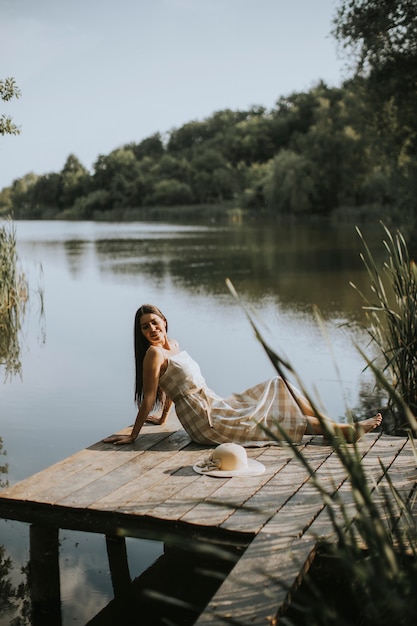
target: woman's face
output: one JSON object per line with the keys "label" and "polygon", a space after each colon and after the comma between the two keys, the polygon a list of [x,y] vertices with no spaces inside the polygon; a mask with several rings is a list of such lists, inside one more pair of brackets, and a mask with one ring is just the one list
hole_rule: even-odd
{"label": "woman's face", "polygon": [[166,335],[166,322],[161,317],[154,313],[146,313],[141,316],[140,321],[140,325],[141,331],[144,336],[151,345],[155,345],[165,341]]}

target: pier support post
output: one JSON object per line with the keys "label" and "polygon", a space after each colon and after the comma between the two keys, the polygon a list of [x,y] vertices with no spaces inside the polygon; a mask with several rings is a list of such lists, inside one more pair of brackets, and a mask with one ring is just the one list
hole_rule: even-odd
{"label": "pier support post", "polygon": [[130,594],[131,580],[129,571],[125,538],[124,537],[106,536],[106,544],[110,571],[115,599],[123,598]]}
{"label": "pier support post", "polygon": [[29,573],[29,582],[32,606],[32,626],[62,626],[59,566],[59,528],[30,525],[30,550]]}

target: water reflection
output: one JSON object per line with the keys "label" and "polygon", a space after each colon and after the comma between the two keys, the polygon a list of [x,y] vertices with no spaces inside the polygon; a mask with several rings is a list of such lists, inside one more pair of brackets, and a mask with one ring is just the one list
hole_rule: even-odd
{"label": "water reflection", "polygon": [[360,316],[357,294],[349,287],[349,281],[353,281],[366,291],[365,276],[359,255],[360,243],[354,228],[336,228],[327,224],[320,227],[289,225],[285,227],[272,226],[268,228],[255,226],[240,226],[232,228],[212,228],[201,231],[181,233],[163,233],[157,240],[147,234],[129,239],[101,239],[95,242],[96,253],[100,272],[105,276],[112,274],[127,280],[142,274],[162,285],[168,278],[177,286],[193,293],[203,291],[217,296],[225,293],[224,277],[231,277],[249,301],[260,302],[272,295],[281,303],[288,306],[316,304],[320,309],[333,313],[336,307],[356,317]]}
{"label": "water reflection", "polygon": [[3,439],[0,435],[0,488],[2,489],[8,486],[7,473],[8,475],[8,463],[4,461],[7,454],[3,444]]}
{"label": "water reflection", "polygon": [[[30,613],[31,609],[27,581],[28,566],[17,564],[9,553],[5,545],[0,545],[0,621],[5,618],[10,626],[23,626],[30,624]],[[8,465],[5,459],[7,453],[4,448],[2,436],[0,439],[0,489],[7,487],[9,483],[7,478],[8,472]],[[22,577],[19,582],[16,582],[16,573],[20,568]]]}
{"label": "water reflection", "polygon": [[[365,293],[368,288],[368,277],[360,261],[361,242],[353,226],[338,226],[327,224],[246,225],[197,227],[142,223],[124,224],[62,223],[18,223],[21,250],[32,258],[40,258],[47,274],[49,321],[61,335],[56,337],[57,350],[66,355],[65,368],[71,368],[66,379],[78,382],[79,377],[72,364],[76,358],[89,370],[84,373],[83,394],[97,385],[90,377],[90,370],[97,381],[104,374],[98,354],[108,354],[126,380],[131,381],[131,328],[134,311],[144,301],[156,302],[169,318],[172,332],[200,362],[210,385],[221,394],[253,384],[257,378],[270,376],[269,364],[253,339],[251,331],[225,286],[225,277],[231,278],[244,301],[252,304],[271,329],[271,333],[307,382],[313,381],[320,388],[336,384],[335,372],[326,343],[314,317],[313,305],[317,307],[326,322],[342,374],[342,385],[356,388],[362,381],[360,360],[353,346],[353,341],[366,348],[368,338],[359,325],[363,320],[359,296],[349,283],[353,282]],[[377,259],[383,259],[382,230],[379,225],[367,225],[364,234]],[[339,415],[344,413],[343,407],[334,408],[344,391],[333,391],[328,413]],[[224,345],[224,372],[219,372],[215,347]],[[250,355],[244,364],[239,356],[244,345]],[[54,389],[59,386],[55,369],[50,381]],[[317,361],[324,362],[317,381]],[[109,377],[110,387],[120,384]],[[357,371],[352,379],[352,365]]]}
{"label": "water reflection", "polygon": [[[331,312],[336,306],[360,316],[358,297],[349,286],[349,280],[366,289],[366,277],[359,255],[361,248],[359,238],[353,226],[336,226],[329,224],[287,224],[283,226],[236,225],[229,227],[167,227],[151,224],[124,226],[99,224],[96,228],[82,225],[76,237],[72,231],[76,227],[70,222],[66,238],[65,227],[37,234],[37,239],[29,244],[34,250],[41,247],[43,255],[58,259],[63,249],[71,275],[75,276],[94,263],[102,276],[131,281],[140,274],[163,284],[169,278],[175,285],[188,290],[204,290],[207,294],[221,295],[225,293],[224,278],[230,276],[250,301],[257,302],[272,295],[288,305],[316,303],[321,309]],[[364,233],[370,246],[376,246],[375,256],[382,258],[384,251],[380,245],[382,232],[368,225]]]}
{"label": "water reflection", "polygon": [[[5,619],[8,626],[29,626],[31,623],[31,606],[29,598],[29,594],[26,581],[16,585],[14,582],[14,565],[7,553],[4,546],[0,545],[0,620]],[[22,569],[22,572],[25,576],[27,581],[27,567]]]}

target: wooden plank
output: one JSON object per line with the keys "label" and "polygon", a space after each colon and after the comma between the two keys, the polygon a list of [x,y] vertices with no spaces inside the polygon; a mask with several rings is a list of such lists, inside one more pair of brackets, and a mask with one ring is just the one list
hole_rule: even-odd
{"label": "wooden plank", "polygon": [[[378,490],[374,490],[383,478],[383,470],[379,463],[379,459],[383,456],[385,466],[387,467],[394,480],[401,479],[395,468],[397,464],[401,467],[404,461],[400,459],[408,458],[407,443],[404,438],[380,437],[368,452],[362,462],[362,466],[365,470],[368,481],[369,489],[373,492],[372,499],[377,505],[378,495]],[[353,520],[357,510],[355,505],[351,482],[348,478],[339,488],[333,506],[338,524],[342,523],[343,515],[347,515],[349,519]],[[314,524],[314,531],[316,536],[326,537],[330,541],[333,536],[333,528],[327,514],[317,519]],[[341,512],[343,507],[344,513]]]}
{"label": "wooden plank", "polygon": [[[98,443],[0,493],[0,512],[14,519],[103,533],[110,536],[116,527],[123,528],[126,535],[147,537],[162,533],[166,536],[210,537],[236,541],[257,535],[207,608],[207,615],[229,615],[240,624],[257,624],[276,614],[278,604],[287,602],[299,582],[299,574],[307,569],[314,553],[317,538],[332,536],[332,527],[321,496],[308,471],[294,456],[290,448],[282,446],[248,449],[248,455],[265,463],[266,473],[255,477],[215,478],[197,474],[191,469],[194,463],[209,454],[210,449],[191,443],[183,430],[165,431],[152,427],[135,443],[120,448]],[[368,433],[356,446],[371,485],[384,484],[379,459],[388,467],[394,484],[408,497],[416,484],[416,465],[410,444],[402,439]],[[336,493],[353,516],[355,512],[348,474],[334,450],[319,437],[304,438],[301,449],[309,463],[315,479],[319,480],[330,496]],[[374,492],[376,506],[384,507],[379,491]],[[197,623],[210,623],[203,614]],[[123,562],[118,553],[115,560],[118,566]]]}
{"label": "wooden plank", "polygon": [[[219,479],[201,475],[200,482],[197,486],[199,490],[199,500],[190,512],[182,516],[181,520],[192,523],[221,525],[234,530],[240,530],[239,525],[241,523],[237,517],[235,522],[226,523],[238,509],[243,517],[249,517],[249,509],[246,505],[254,495],[263,492],[274,476],[285,468],[290,460],[291,453],[286,446],[282,448],[275,446],[267,451],[258,450],[258,458],[266,465],[266,472],[257,477],[241,477],[229,479],[214,492],[209,494],[210,485]],[[260,526],[267,522],[269,513],[263,512],[260,520],[254,520],[253,532],[257,532]]]}
{"label": "wooden plank", "polygon": [[[153,462],[143,473],[136,472],[134,478],[120,487],[117,487],[104,497],[100,497],[90,504],[88,508],[103,510],[112,510],[120,512],[124,512],[135,513],[135,504],[139,499],[141,493],[151,494],[153,489],[161,482],[168,482],[172,481],[172,475],[179,471],[183,466],[183,455],[176,455],[171,452],[163,452],[159,451],[153,460]],[[139,514],[140,510],[139,505],[136,510]]]}
{"label": "wooden plank", "polygon": [[[275,515],[272,522],[280,528],[284,534],[289,534],[291,530],[294,536],[301,536],[312,523],[324,508],[323,497],[310,478],[301,487],[292,497],[284,508]],[[333,451],[319,468],[314,473],[314,477],[327,492],[330,497],[341,490],[348,476],[348,472],[343,466],[337,454]],[[371,453],[380,436],[371,434],[357,447],[359,454],[365,456]]]}
{"label": "wooden plank", "polygon": [[[242,626],[260,626],[273,623],[279,606],[288,602],[300,579],[300,574],[308,570],[315,552],[315,541],[310,538],[295,542],[292,537],[284,537],[276,534],[270,535],[266,529],[256,537],[196,622],[194,626],[208,626],[230,622]],[[288,580],[292,580],[292,584],[288,585]]]}
{"label": "wooden plank", "polygon": [[[53,503],[97,480],[97,477],[105,477],[106,481],[113,470],[121,469],[120,477],[125,470],[124,465],[130,462],[148,464],[150,468],[153,463],[157,461],[157,457],[144,455],[145,449],[141,449],[136,443],[128,446],[119,447],[111,446],[100,442],[69,457],[16,484],[0,492],[0,498],[9,498]],[[183,430],[176,433],[165,433],[153,436],[144,443],[145,447],[151,443],[159,449],[175,450],[190,443],[188,437]]]}
{"label": "wooden plank", "polygon": [[[104,468],[109,463],[114,462],[115,466],[124,462],[123,458],[115,456],[120,448],[99,442],[51,466],[25,479],[14,485],[0,491],[0,498],[9,498],[27,500],[35,500],[44,501],[49,501],[44,492],[48,493],[50,487],[58,483],[71,486],[75,475],[88,470],[90,466],[100,472],[101,463]],[[150,447],[156,445],[174,433],[168,432],[148,433],[129,446],[123,446],[123,453],[134,457]],[[123,429],[122,433],[129,432],[129,429]]]}
{"label": "wooden plank", "polygon": [[[280,470],[268,484],[273,489],[268,491],[269,501],[275,498],[278,511],[258,534],[225,582],[209,604],[206,610],[197,622],[198,625],[209,624],[214,615],[221,620],[230,616],[241,625],[272,623],[276,615],[278,607],[289,601],[300,580],[301,575],[307,570],[314,554],[316,542],[314,538],[302,535],[307,520],[314,518],[323,506],[321,497],[310,484],[308,471],[294,458],[286,467],[286,471]],[[325,465],[329,468],[329,459],[333,459],[333,452],[327,445],[303,451],[308,458],[314,471],[319,471]],[[303,500],[311,490],[314,502],[306,507]],[[294,513],[298,517],[301,512],[302,524],[294,524]],[[297,499],[299,493],[304,495]],[[255,502],[257,493],[253,498]]]}
{"label": "wooden plank", "polygon": [[102,473],[98,478],[85,472],[73,481],[73,485],[64,490],[58,485],[56,491],[59,495],[56,499],[56,503],[66,506],[85,507],[93,506],[96,501],[103,498],[110,498],[113,492],[129,485],[131,481],[151,471],[156,478],[160,464],[165,468],[165,463],[168,458],[174,464],[180,457],[176,454],[178,449],[190,441],[183,431],[165,439],[163,444],[157,452],[148,451],[138,453],[132,450],[116,449],[113,453],[114,468],[109,468],[108,472]]}
{"label": "wooden plank", "polygon": [[[276,458],[280,454],[280,463],[285,465],[291,457],[290,451],[274,446],[246,450],[249,458],[257,458],[266,465],[266,473],[256,477],[228,479],[208,477],[203,475],[196,475],[192,470],[192,465],[199,459],[193,458],[186,468],[184,467],[176,473],[175,478],[186,477],[183,488],[171,492],[168,498],[163,497],[163,483],[159,486],[161,503],[152,507],[152,515],[164,518],[174,518],[193,523],[209,523],[213,525],[217,525],[229,517],[231,513],[247,499],[249,492],[258,492],[264,488],[272,473],[268,468],[268,458]],[[231,489],[237,495],[232,500],[225,498],[224,494],[230,494]],[[155,488],[151,496],[155,502],[158,498]],[[224,490],[218,488],[224,485],[230,485]],[[206,450],[203,456],[207,456]],[[265,523],[265,516],[262,521]],[[240,491],[238,495],[236,489]]]}
{"label": "wooden plank", "polygon": [[[254,493],[247,501],[245,507],[237,509],[222,527],[226,528],[258,530],[263,525],[287,503],[309,478],[308,471],[292,456],[286,464],[277,471],[260,491]],[[318,469],[331,453],[329,448],[322,449],[308,446],[303,452],[309,460],[314,470]]]}
{"label": "wooden plank", "polygon": [[[212,496],[219,488],[219,484],[231,479],[215,479],[202,476],[193,472],[192,465],[198,460],[207,455],[207,450],[201,449],[188,452],[182,451],[178,457],[171,454],[159,464],[123,486],[113,491],[106,496],[91,504],[91,508],[97,509],[107,508],[127,513],[155,516],[155,508],[164,503],[171,502],[172,498],[184,489],[189,490],[177,498],[183,498],[183,512],[191,509],[203,499]],[[174,512],[173,519],[179,519],[178,512]],[[165,507],[165,518],[168,508],[173,512],[173,507]],[[211,520],[208,525],[217,525]]]}
{"label": "wooden plank", "polygon": [[[68,474],[63,477],[53,471],[42,476],[37,489],[30,492],[30,498],[27,494],[25,498],[40,502],[55,504],[61,501],[64,505],[67,500],[71,500],[72,495],[84,490],[87,495],[89,486],[111,482],[110,475],[117,475],[121,480],[127,476],[131,476],[132,468],[141,463],[140,457],[144,454],[143,451],[125,451],[123,456],[118,455],[114,452],[106,453],[95,453],[95,458],[90,457],[90,463],[84,467]],[[73,504],[76,505],[76,497]]]}
{"label": "wooden plank", "polygon": [[24,500],[32,497],[36,498],[36,493],[51,484],[53,475],[59,480],[71,476],[71,474],[87,467],[91,462],[91,452],[88,448],[81,451],[21,481],[0,491],[0,498],[20,499]]}
{"label": "wooden plank", "polygon": [[134,510],[136,514],[147,515],[161,519],[172,520],[179,520],[184,512],[188,511],[194,507],[199,496],[197,487],[196,486],[200,476],[192,470],[192,463],[201,459],[201,452],[195,452],[193,459],[187,454],[187,463],[177,469],[173,468],[170,475],[157,482],[150,488],[135,493],[131,500],[127,502],[119,509],[125,511],[130,510]]}
{"label": "wooden plank", "polygon": [[[314,557],[317,537],[323,533],[328,534],[332,531],[332,525],[325,511],[322,497],[308,476],[284,503],[278,511],[255,538],[229,577],[221,587],[197,622],[198,626],[212,623],[213,616],[220,620],[230,617],[243,626],[251,624],[262,624],[274,620],[278,612],[283,611],[291,599],[291,595],[300,583],[300,578],[308,569]],[[347,474],[336,454],[332,451],[317,468],[315,475],[327,488],[330,494],[336,492],[346,484]],[[359,454],[366,457],[373,449],[380,436],[372,435],[358,447]],[[379,451],[389,447],[389,459],[396,458],[401,445],[384,442],[380,445]],[[378,450],[373,451],[370,467],[376,466]],[[250,593],[255,587],[258,595]],[[266,551],[262,549],[263,541],[267,547]]]}
{"label": "wooden plank", "polygon": [[[210,497],[206,497],[200,501],[186,514],[181,517],[182,521],[203,526],[222,526],[238,508],[244,506],[253,493],[262,488],[263,483],[261,477],[255,476],[256,477],[232,478],[227,481],[212,493]],[[200,480],[200,488],[206,486],[210,488],[213,479],[207,476],[203,476]]]}
{"label": "wooden plank", "polygon": [[[257,476],[222,478],[198,475],[198,481],[195,486],[197,496],[194,501],[194,506],[185,513],[181,515],[180,519],[188,523],[195,523],[203,525],[219,526],[225,522],[237,508],[242,507],[247,500],[255,493],[262,489],[273,473],[267,466],[265,473]],[[248,457],[263,459],[264,449],[258,448],[254,450],[248,450]]]}
{"label": "wooden plank", "polygon": [[[304,479],[297,489],[293,489],[293,492],[284,504],[271,519],[268,524],[269,530],[287,536],[300,537],[312,523],[324,506],[323,499],[321,494],[312,482],[310,476],[303,467],[300,471],[306,472]],[[330,492],[333,493],[346,477],[346,472],[341,469],[340,461],[332,451],[318,466],[314,473],[316,479],[320,479],[322,475],[326,477],[332,475],[329,487]]]}

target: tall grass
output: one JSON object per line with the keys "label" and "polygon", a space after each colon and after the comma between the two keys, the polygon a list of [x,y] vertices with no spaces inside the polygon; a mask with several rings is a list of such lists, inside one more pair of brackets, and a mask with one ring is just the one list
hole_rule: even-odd
{"label": "tall grass", "polygon": [[21,370],[19,335],[28,297],[28,284],[25,274],[19,271],[15,231],[11,221],[7,221],[0,225],[0,366],[4,367],[6,376],[18,374]]}
{"label": "tall grass", "polygon": [[[318,409],[289,362],[280,357],[265,341],[252,313],[242,304],[232,284],[227,281],[230,290],[241,305],[260,342],[277,372],[285,381],[291,377],[296,379],[303,393],[307,398],[321,424],[325,437],[345,470],[350,484],[350,499],[320,479],[300,449],[278,425],[280,439],[286,442],[295,456],[309,473],[311,483],[320,493],[331,523],[334,539],[319,546],[316,563],[331,562],[330,573],[323,584],[319,567],[312,567],[311,572],[318,571],[318,577],[308,574],[300,591],[296,593],[288,611],[276,616],[275,624],[304,626],[414,626],[417,612],[417,526],[413,511],[416,489],[404,497],[396,488],[386,467],[380,462],[383,477],[378,486],[370,483],[361,460],[360,445],[354,441],[349,443],[341,436],[336,424],[329,423]],[[397,391],[371,361],[364,356],[366,365],[370,367],[391,398],[401,409],[404,416],[409,418],[409,437],[417,464],[417,455],[411,431],[416,425],[414,416]],[[404,270],[401,279],[404,294],[414,293],[414,269],[408,273]],[[395,267],[400,265],[399,251],[394,261],[386,265],[394,281]],[[373,275],[378,286],[378,293],[383,294],[375,265]],[[397,240],[390,239],[391,244],[405,246],[399,235]],[[397,364],[398,369],[409,361],[405,360]],[[400,327],[399,315],[393,314]],[[274,437],[273,432],[268,430],[268,436]]]}
{"label": "tall grass", "polygon": [[[362,298],[367,324],[366,329],[372,341],[377,347],[384,363],[383,372],[397,393],[390,394],[388,400],[394,416],[397,429],[410,427],[404,411],[404,406],[408,407],[412,414],[417,415],[417,268],[415,262],[411,260],[406,242],[402,234],[398,230],[394,235],[382,224],[386,236],[383,243],[389,256],[380,269],[360,230],[357,230],[364,247],[364,252],[361,257],[368,273],[370,284],[370,295],[365,294],[352,284]],[[397,402],[400,397],[403,402]]]}

